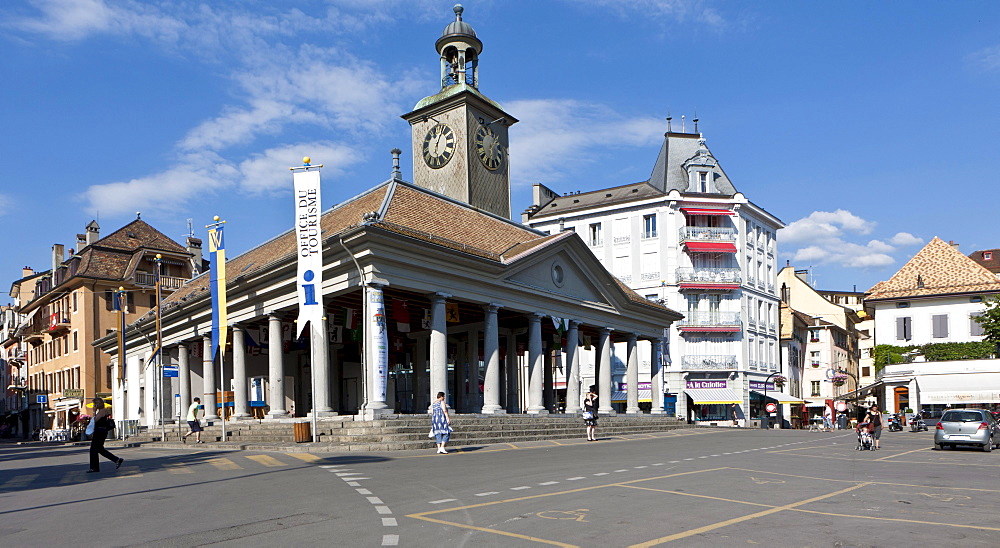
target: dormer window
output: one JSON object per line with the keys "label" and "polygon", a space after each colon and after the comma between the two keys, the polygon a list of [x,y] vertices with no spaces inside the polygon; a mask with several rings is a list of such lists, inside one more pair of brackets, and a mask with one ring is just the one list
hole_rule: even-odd
{"label": "dormer window", "polygon": [[984,252],[983,252],[982,256],[984,260],[992,260],[992,252],[990,251],[986,251]]}
{"label": "dormer window", "polygon": [[698,172],[699,180],[699,192],[706,193],[708,192],[708,176],[707,172]]}

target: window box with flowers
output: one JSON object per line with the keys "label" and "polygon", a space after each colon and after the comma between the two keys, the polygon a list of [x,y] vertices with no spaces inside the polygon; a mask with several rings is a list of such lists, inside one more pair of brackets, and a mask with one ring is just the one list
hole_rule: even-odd
{"label": "window box with flowers", "polygon": [[783,389],[783,388],[787,381],[786,377],[779,375],[777,375],[772,378],[775,387],[779,390]]}
{"label": "window box with flowers", "polygon": [[846,383],[849,376],[843,373],[835,373],[831,378],[831,382],[836,386],[842,386]]}

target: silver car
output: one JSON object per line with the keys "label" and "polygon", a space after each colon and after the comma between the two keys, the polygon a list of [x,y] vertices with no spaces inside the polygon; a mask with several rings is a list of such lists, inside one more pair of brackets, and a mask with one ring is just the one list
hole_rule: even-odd
{"label": "silver car", "polygon": [[936,446],[941,449],[958,445],[980,445],[985,452],[991,451],[995,446],[1000,447],[1000,425],[991,412],[979,409],[952,409],[944,412],[936,426],[934,441]]}

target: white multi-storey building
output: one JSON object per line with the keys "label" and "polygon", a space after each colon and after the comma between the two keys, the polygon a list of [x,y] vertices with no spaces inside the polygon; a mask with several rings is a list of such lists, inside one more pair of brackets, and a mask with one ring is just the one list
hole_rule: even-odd
{"label": "white multi-storey building", "polygon": [[784,226],[782,221],[739,193],[706,145],[700,133],[673,132],[668,129],[650,179],[638,183],[594,191],[559,194],[538,183],[534,188],[534,204],[521,215],[523,223],[552,233],[574,229],[589,246],[592,252],[621,282],[645,297],[685,313],[685,318],[666,331],[670,351],[660,353],[671,362],[665,368],[665,411],[693,421],[725,424],[735,419],[757,418],[763,406],[764,386],[775,401],[788,398],[767,381],[779,372],[778,322],[779,302],[776,292],[776,231]]}

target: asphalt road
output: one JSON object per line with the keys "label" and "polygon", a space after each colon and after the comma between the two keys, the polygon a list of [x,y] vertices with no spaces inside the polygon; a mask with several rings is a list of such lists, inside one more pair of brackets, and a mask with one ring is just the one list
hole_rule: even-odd
{"label": "asphalt road", "polygon": [[105,460],[100,474],[86,474],[86,448],[0,445],[0,544],[6,547],[51,545],[112,546],[286,545],[291,546],[656,546],[723,546],[764,544],[774,546],[832,546],[995,545],[1000,537],[1000,487],[994,477],[1000,466],[1000,453],[983,453],[972,448],[946,451],[932,450],[932,432],[884,433],[882,451],[857,451],[853,431],[829,433],[724,429],[692,429],[661,434],[605,438],[597,443],[567,440],[464,448],[439,456],[433,450],[360,454],[261,453],[204,449],[115,449],[126,460],[120,471]]}

